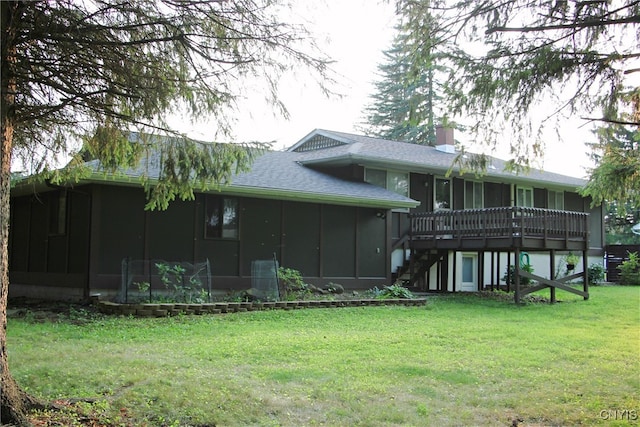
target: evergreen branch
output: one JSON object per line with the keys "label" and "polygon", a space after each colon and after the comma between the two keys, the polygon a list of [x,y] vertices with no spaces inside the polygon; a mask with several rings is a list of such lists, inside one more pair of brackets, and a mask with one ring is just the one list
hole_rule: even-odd
{"label": "evergreen branch", "polygon": [[598,19],[587,20],[579,22],[575,22],[568,24],[562,24],[518,27],[495,27],[489,28],[484,32],[488,35],[498,32],[519,32],[523,33],[532,32],[541,32],[553,30],[559,30],[583,28],[598,27],[604,26],[625,24],[634,23],[640,23],[640,14],[623,18],[606,20]]}
{"label": "evergreen branch", "polygon": [[582,117],[580,118],[583,120],[594,122],[608,123],[610,124],[630,126],[640,126],[640,121],[628,121],[617,119],[611,119],[603,117],[602,118]]}

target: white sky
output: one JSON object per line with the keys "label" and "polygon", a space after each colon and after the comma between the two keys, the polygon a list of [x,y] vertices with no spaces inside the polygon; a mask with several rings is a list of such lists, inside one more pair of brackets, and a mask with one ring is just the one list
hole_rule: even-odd
{"label": "white sky", "polygon": [[[275,148],[280,149],[290,146],[316,128],[355,133],[359,133],[356,127],[363,122],[363,111],[374,88],[373,83],[376,79],[377,65],[383,61],[382,51],[389,48],[394,35],[393,28],[395,22],[394,5],[378,0],[325,0],[316,2],[301,2],[299,14],[312,21],[308,28],[318,35],[318,43],[323,51],[337,62],[332,66],[340,77],[339,86],[332,88],[337,92],[345,94],[342,98],[327,99],[313,82],[297,80],[289,81],[280,88],[281,97],[290,113],[290,120],[274,116],[271,108],[263,102],[261,94],[256,94],[257,101],[250,99],[242,106],[234,132],[239,141],[275,141]],[[544,169],[581,178],[585,176],[585,167],[590,165],[584,141],[594,139],[586,128],[580,128],[581,122],[577,120],[574,124],[568,123],[560,141],[554,135],[549,138],[545,152]],[[197,127],[184,124],[179,129],[196,138],[205,136]],[[491,154],[503,158],[508,158],[508,143]],[[460,140],[464,135],[456,135]]]}

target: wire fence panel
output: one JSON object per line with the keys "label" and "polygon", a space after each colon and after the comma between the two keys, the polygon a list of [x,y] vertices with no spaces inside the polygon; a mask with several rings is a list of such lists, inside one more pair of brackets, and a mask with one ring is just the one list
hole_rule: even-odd
{"label": "wire fence panel", "polygon": [[203,262],[193,264],[185,262],[181,262],[158,260],[133,260],[125,257],[122,261],[121,278],[121,287],[117,300],[126,303],[148,301],[167,301],[189,303],[202,303],[211,302],[212,281],[210,264],[208,259]]}
{"label": "wire fence panel", "polygon": [[266,301],[280,301],[280,293],[278,279],[277,275],[278,263],[276,260],[255,260],[251,262],[252,280],[252,290],[253,296]]}

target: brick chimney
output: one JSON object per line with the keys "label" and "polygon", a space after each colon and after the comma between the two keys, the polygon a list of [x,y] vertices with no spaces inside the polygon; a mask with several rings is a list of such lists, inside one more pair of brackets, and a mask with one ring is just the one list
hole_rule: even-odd
{"label": "brick chimney", "polygon": [[450,153],[455,153],[454,129],[446,127],[440,126],[436,126],[436,139],[435,148],[439,151]]}

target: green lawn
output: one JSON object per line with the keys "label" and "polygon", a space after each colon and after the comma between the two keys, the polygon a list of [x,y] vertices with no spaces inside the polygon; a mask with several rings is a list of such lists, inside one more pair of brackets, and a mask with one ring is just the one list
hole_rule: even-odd
{"label": "green lawn", "polygon": [[71,321],[39,323],[23,318],[9,320],[8,341],[11,369],[18,382],[31,393],[48,400],[64,397],[100,399],[92,407],[117,424],[123,407],[137,425],[257,425],[261,426],[344,425],[376,426],[403,425],[510,425],[515,418],[523,425],[637,425],[640,412],[640,287],[593,287],[589,301],[558,291],[560,303],[520,305],[469,295],[436,296],[423,307],[376,307],[254,312],[207,316],[188,316],[160,319],[100,318],[78,325]]}

